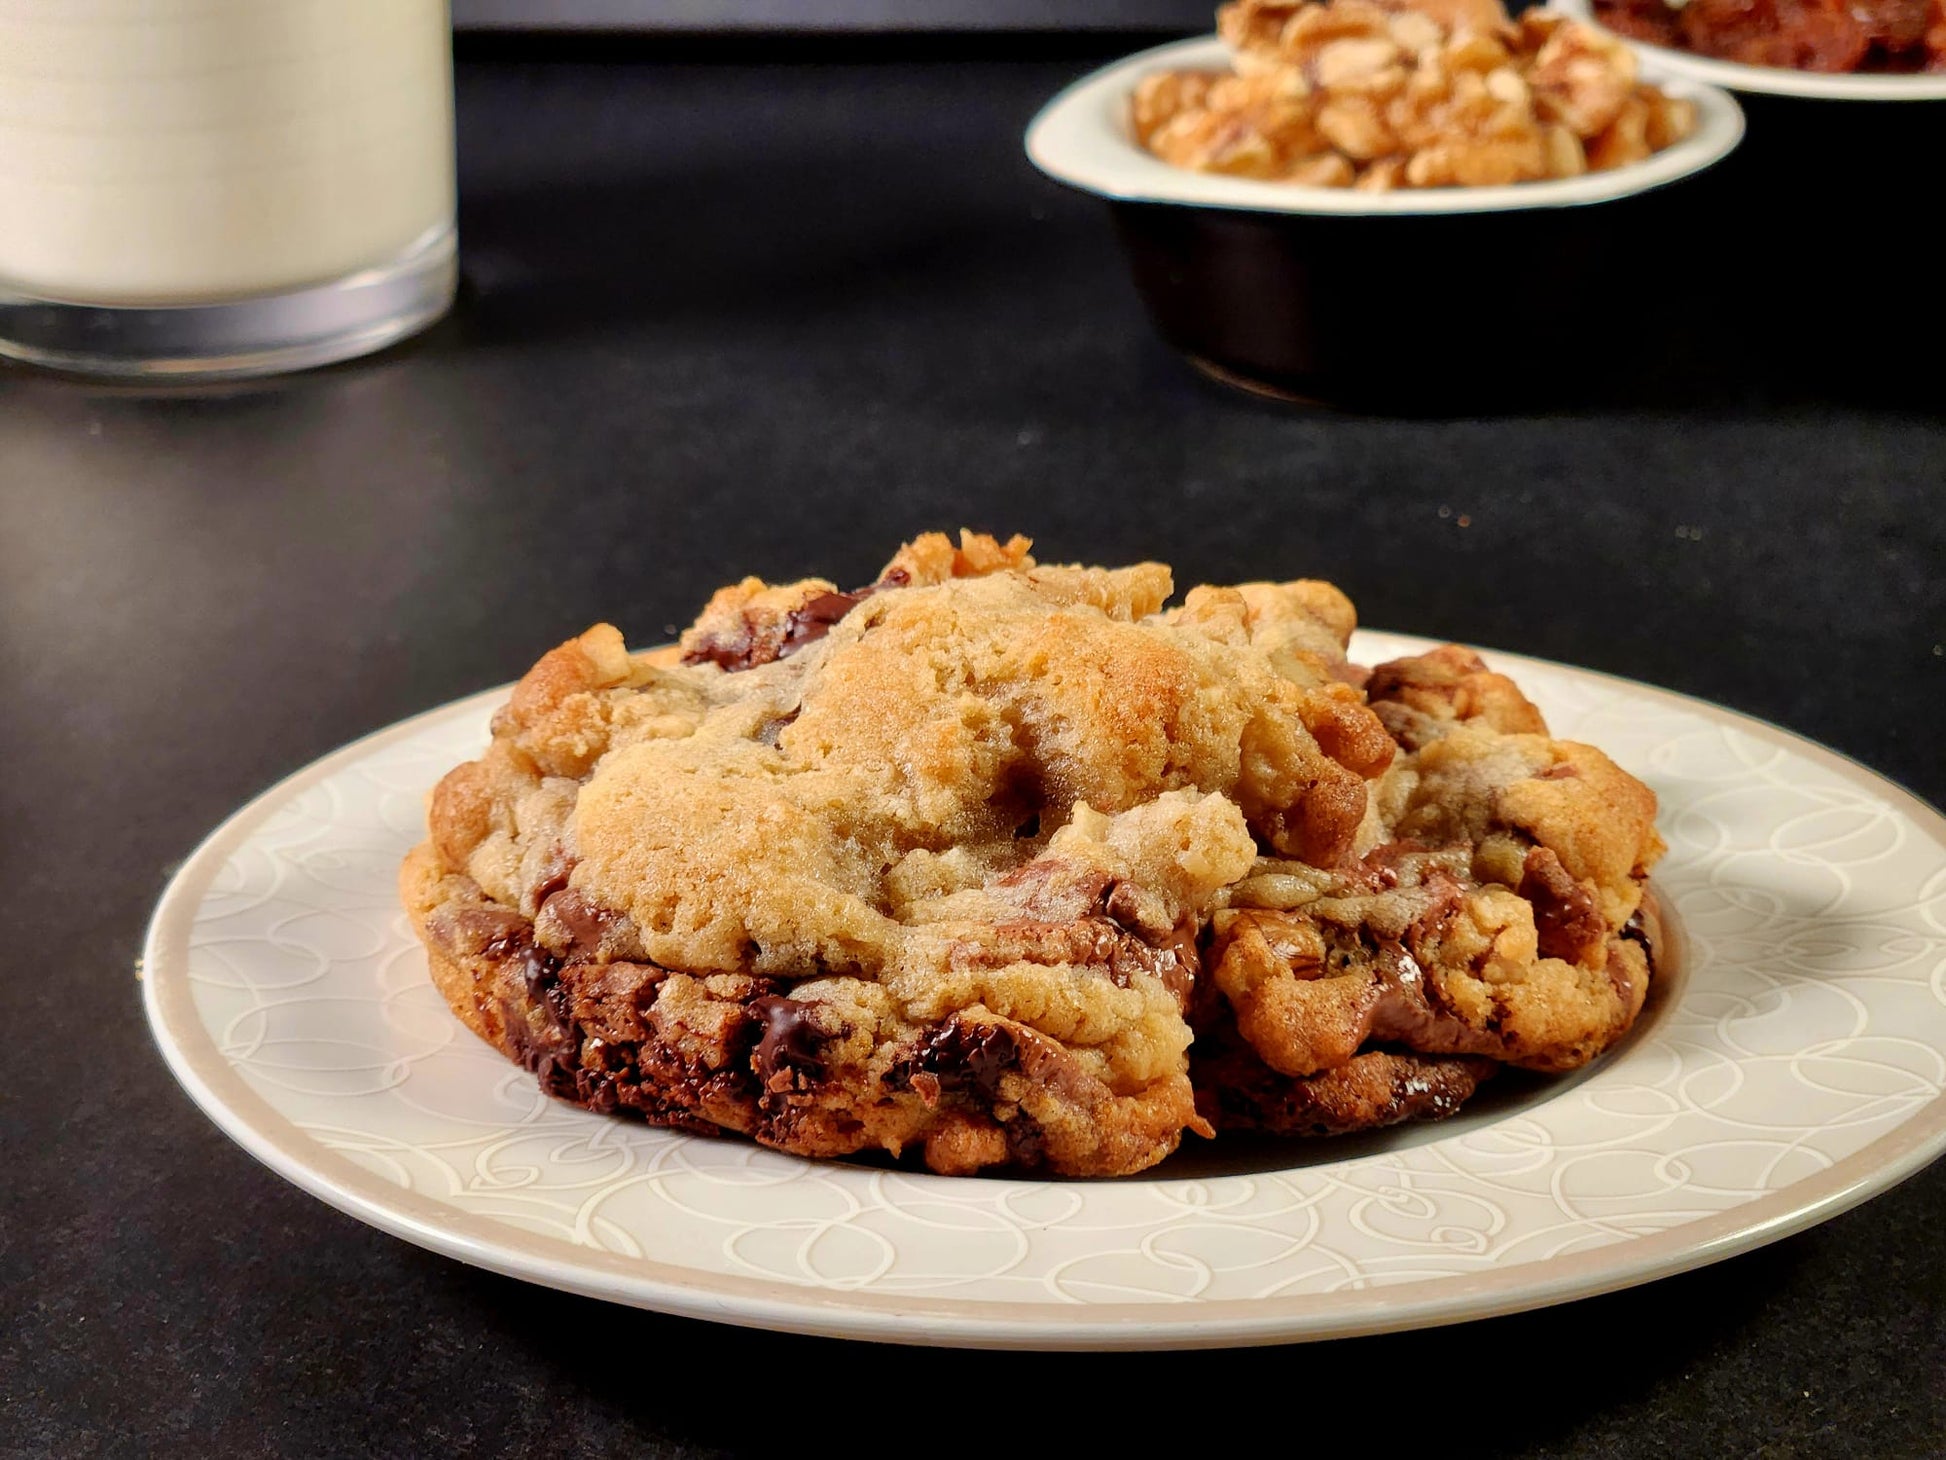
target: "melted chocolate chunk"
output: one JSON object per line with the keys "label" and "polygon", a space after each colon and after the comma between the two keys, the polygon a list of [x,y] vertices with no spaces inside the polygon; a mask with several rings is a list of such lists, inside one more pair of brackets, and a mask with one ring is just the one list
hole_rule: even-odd
{"label": "melted chocolate chunk", "polygon": [[1423,949],[1424,921],[1407,930],[1405,942],[1368,933],[1362,938],[1363,954],[1378,975],[1368,990],[1361,1046],[1369,1041],[1401,1044],[1415,1050],[1438,1050],[1453,1054],[1496,1055],[1502,1046],[1497,1032],[1503,1013],[1499,1008],[1488,1014],[1487,1031],[1483,1033],[1455,1014],[1435,980],[1427,975],[1414,946]]}
{"label": "melted chocolate chunk", "polygon": [[1126,988],[1136,973],[1146,973],[1158,978],[1176,999],[1179,1007],[1187,1010],[1201,966],[1192,918],[1153,943],[1104,918],[1096,942],[1096,961],[1106,966],[1113,981]]}
{"label": "melted chocolate chunk", "polygon": [[818,594],[784,616],[782,622],[759,625],[746,615],[739,620],[735,629],[700,640],[683,654],[684,664],[713,663],[728,672],[741,671],[784,659],[811,643],[821,639],[857,605],[880,591],[905,586],[910,578],[900,569],[874,583],[848,593],[835,591]]}
{"label": "melted chocolate chunk", "polygon": [[458,956],[503,957],[526,941],[530,923],[514,911],[489,905],[462,908],[457,914],[441,911],[432,918],[429,927],[443,947]]}
{"label": "melted chocolate chunk", "polygon": [[1176,996],[1179,1006],[1186,1011],[1190,1004],[1196,983],[1203,971],[1194,918],[1189,918],[1172,930],[1168,938],[1156,947],[1158,965],[1155,971],[1167,988]]}
{"label": "melted chocolate chunk", "polygon": [[579,1040],[566,990],[560,981],[561,963],[552,954],[528,941],[519,953],[513,974],[519,985],[519,998],[503,1001],[504,1024],[519,1061],[536,1074],[544,1091],[563,1098],[583,1100],[575,1075],[579,1065]]}
{"label": "melted chocolate chunk", "polygon": [[1019,1063],[1020,1049],[1017,1037],[1004,1025],[964,1022],[956,1017],[939,1026],[921,1040],[912,1053],[895,1065],[887,1078],[894,1088],[926,1088],[922,1082],[930,1080],[934,1090],[941,1093],[973,1091],[988,1101],[997,1099],[1000,1079]]}
{"label": "melted chocolate chunk", "polygon": [[500,947],[490,950],[493,956],[514,960],[510,974],[518,989],[500,1000],[503,1024],[514,1056],[533,1073],[544,1093],[602,1112],[614,1110],[617,1100],[610,1075],[581,1067],[581,1030],[573,1014],[571,996],[561,977],[563,965],[557,957],[533,943],[525,927],[519,933],[495,940]]}
{"label": "melted chocolate chunk", "polygon": [[545,950],[529,944],[523,951],[518,974],[522,988],[531,1003],[542,1004],[559,1013],[555,998],[560,988],[559,975],[560,961]]}
{"label": "melted chocolate chunk", "polygon": [[1111,976],[1125,986],[1134,970],[1146,971],[1160,979],[1184,1011],[1188,1011],[1196,982],[1202,971],[1197,922],[1192,914],[1164,930],[1157,928],[1157,913],[1152,907],[1145,920],[1142,901],[1131,884],[1121,881],[1108,890],[1102,901],[1103,913],[1119,934],[1109,952]]}
{"label": "melted chocolate chunk", "polygon": [[760,1083],[767,1092],[780,1092],[825,1079],[826,1067],[820,1053],[831,1037],[817,1022],[814,1005],[777,995],[765,995],[750,1001],[746,1009],[762,1028],[751,1056]]}
{"label": "melted chocolate chunk", "polygon": [[[1120,881],[1108,888],[1100,900],[1100,909],[1107,918],[1124,930],[1148,941],[1154,941],[1153,935],[1160,931],[1155,925],[1155,898],[1145,899],[1130,882]],[[1145,918],[1145,900],[1147,905]]]}
{"label": "melted chocolate chunk", "polygon": [[686,1059],[667,1046],[650,1040],[633,1046],[607,1047],[590,1040],[589,1054],[602,1063],[613,1105],[640,1116],[649,1123],[705,1135],[722,1135],[722,1128],[705,1113],[714,1110],[724,1115],[749,1106],[755,1096],[748,1071],[713,1071],[703,1062]]}
{"label": "melted chocolate chunk", "polygon": [[[1642,949],[1650,981],[1658,975],[1656,946],[1650,935],[1648,921],[1642,908],[1638,907],[1621,929],[1618,936],[1621,941],[1634,942]],[[1611,950],[1606,970],[1618,994],[1626,1003],[1632,995],[1632,981]]]}
{"label": "melted chocolate chunk", "polygon": [[788,615],[784,637],[777,653],[778,658],[784,658],[805,645],[823,637],[854,607],[875,590],[869,587],[853,593],[830,592],[819,595]]}
{"label": "melted chocolate chunk", "polygon": [[1295,1079],[1272,1070],[1229,1028],[1220,1028],[1199,1039],[1192,1051],[1197,1112],[1220,1131],[1259,1130],[1291,1137],[1326,1137],[1385,1127],[1409,1120],[1443,1118],[1453,1113],[1499,1067],[1490,1059],[1474,1056],[1432,1056],[1388,1049],[1368,1049],[1346,1064]]}
{"label": "melted chocolate chunk", "polygon": [[776,656],[774,652],[760,652],[748,621],[744,619],[733,633],[704,638],[682,655],[682,662],[687,665],[713,663],[727,672],[734,672],[772,661]]}
{"label": "melted chocolate chunk", "polygon": [[589,953],[622,918],[563,888],[548,899],[539,920],[552,942],[568,944],[560,955],[535,941],[535,925],[512,910],[484,903],[433,915],[428,929],[453,956],[491,959],[497,968],[480,989],[497,1004],[506,1050],[549,1096],[605,1113],[624,1109],[652,1123],[702,1134],[718,1134],[725,1123],[739,1129],[753,1116],[760,1093],[749,1067],[713,1068],[660,1042],[647,1014],[668,971],[647,961],[590,961]]}
{"label": "melted chocolate chunk", "polygon": [[1540,955],[1578,963],[1589,949],[1605,943],[1606,926],[1591,892],[1569,874],[1553,850],[1537,846],[1527,852],[1518,894],[1532,904]]}
{"label": "melted chocolate chunk", "polygon": [[1113,882],[1109,874],[1084,864],[1043,856],[1027,862],[993,882],[992,890],[999,898],[1038,919],[1053,922],[1074,920],[1099,909]]}
{"label": "melted chocolate chunk", "polygon": [[1407,930],[1407,939],[1414,947],[1422,949],[1433,937],[1441,935],[1464,908],[1466,900],[1466,887],[1456,878],[1442,869],[1434,868],[1425,875],[1421,884],[1422,890],[1431,894],[1429,901]]}
{"label": "melted chocolate chunk", "polygon": [[567,886],[575,864],[575,859],[569,856],[565,847],[556,842],[538,877],[533,892],[533,905],[538,908]]}
{"label": "melted chocolate chunk", "polygon": [[565,945],[561,947],[561,958],[568,963],[592,960],[600,954],[607,936],[621,920],[621,914],[600,906],[575,889],[569,888],[555,893],[547,901],[542,915],[553,926],[547,933],[549,943],[556,943],[555,931],[565,935]]}

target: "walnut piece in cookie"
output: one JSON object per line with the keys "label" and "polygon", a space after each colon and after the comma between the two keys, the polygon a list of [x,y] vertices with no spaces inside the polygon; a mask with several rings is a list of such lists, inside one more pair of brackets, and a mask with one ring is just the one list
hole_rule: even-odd
{"label": "walnut piece in cookie", "polygon": [[[1636,924],[1648,871],[1662,853],[1652,792],[1593,747],[1550,739],[1538,709],[1469,651],[1452,646],[1375,667],[1368,683],[1370,702],[1402,748],[1374,789],[1384,843],[1327,871],[1266,858],[1225,894],[1204,958],[1221,1003],[1207,1005],[1198,1031],[1246,1048],[1263,1069],[1254,1073],[1255,1107],[1282,1076],[1290,1101],[1310,1082],[1381,1049],[1430,1058],[1474,1058],[1557,1073],[1584,1065],[1627,1033],[1644,1005],[1652,969]],[[1250,1059],[1232,1048],[1216,1079],[1232,1078]]]}
{"label": "walnut piece in cookie", "polygon": [[1450,1112],[1498,1062],[1567,1069],[1611,1042],[1639,1010],[1649,970],[1624,932],[1652,851],[1653,798],[1592,749],[1554,741],[1517,689],[1457,648],[1364,672],[1346,661],[1354,609],[1334,587],[1310,581],[1196,587],[1171,609],[1172,574],[1155,562],[1114,569],[1038,564],[1024,539],[918,537],[865,588],[745,581],[717,593],[675,650],[629,653],[616,629],[599,625],[541,658],[495,717],[489,749],[445,777],[430,798],[428,839],[404,864],[400,887],[438,988],[462,1020],[563,1099],[693,1132],[739,1134],[803,1156],[910,1155],[941,1174],[1004,1167],[1086,1177],[1139,1172],[1216,1125],[1331,1132]]}

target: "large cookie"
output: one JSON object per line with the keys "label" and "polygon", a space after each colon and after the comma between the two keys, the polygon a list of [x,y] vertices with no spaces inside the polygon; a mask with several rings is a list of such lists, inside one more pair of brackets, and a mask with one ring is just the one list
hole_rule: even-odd
{"label": "large cookie", "polygon": [[[430,839],[407,859],[401,887],[440,989],[462,1019],[564,1099],[694,1131],[733,1131],[808,1156],[911,1152],[948,1174],[999,1166],[1098,1176],[1143,1170],[1212,1122],[1290,1129],[1357,1129],[1452,1108],[1496,1059],[1565,1069],[1613,1042],[1639,1008],[1648,968],[1623,932],[1653,850],[1653,798],[1595,752],[1547,740],[1537,714],[1504,727],[1449,684],[1477,671],[1434,658],[1381,669],[1368,700],[1344,654],[1354,615],[1343,595],[1321,582],[1194,589],[1171,611],[1169,570],[1037,566],[1023,541],[931,534],[908,545],[867,589],[746,581],[718,593],[676,649],[629,654],[618,631],[601,625],[542,658],[495,718],[490,750],[445,777],[430,801]],[[1238,1085],[1228,1103],[1191,1089],[1192,1025],[1225,1058],[1199,1060],[1199,1078]],[[1397,1061],[1416,1051],[1441,1062],[1440,1099],[1427,1101]],[[1425,972],[1412,998],[1399,994],[1403,958]]]}

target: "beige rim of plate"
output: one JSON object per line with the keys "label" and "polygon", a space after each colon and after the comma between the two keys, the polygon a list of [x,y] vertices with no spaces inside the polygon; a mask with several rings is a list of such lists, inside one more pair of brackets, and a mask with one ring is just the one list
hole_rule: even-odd
{"label": "beige rim of plate", "polygon": [[[1617,36],[1640,56],[1645,70],[1692,80],[1736,92],[1798,98],[1843,101],[1946,101],[1946,73],[1889,74],[1879,73],[1825,73],[1743,64]],[[1600,27],[1589,0],[1550,0],[1553,8]]]}
{"label": "beige rim of plate", "polygon": [[[1196,1156],[1114,1183],[962,1179],[793,1158],[745,1143],[683,1136],[559,1105],[459,1026],[438,998],[392,894],[395,862],[420,835],[423,792],[454,762],[477,751],[502,689],[420,715],[325,757],[248,804],[206,840],[166,889],[146,939],[148,1017],[168,1065],[201,1108],[248,1151],[301,1188],[383,1230],[463,1261],[565,1290],[682,1315],[809,1333],[920,1343],[1052,1348],[1188,1347],[1312,1339],[1461,1321],[1579,1298],[1686,1270],[1780,1238],[1854,1205],[1926,1165],[1946,1144],[1946,818],[1859,765],[1771,726],[1680,695],[1546,662],[1491,654],[1544,707],[1558,734],[1597,742],[1659,791],[1670,852],[1656,883],[1681,945],[1680,967],[1629,1040],[1592,1070],[1503,1106],[1343,1144],[1294,1143],[1227,1170]],[[1363,663],[1421,649],[1425,641],[1366,632],[1352,646]]]}
{"label": "beige rim of plate", "polygon": [[1419,216],[1545,209],[1609,202],[1641,193],[1702,171],[1729,153],[1743,137],[1745,119],[1733,96],[1718,88],[1643,64],[1643,76],[1697,105],[1698,126],[1690,136],[1640,162],[1579,177],[1496,186],[1401,189],[1384,193],[1273,182],[1192,171],[1167,164],[1136,143],[1128,110],[1137,81],[1154,72],[1181,69],[1228,69],[1231,53],[1222,40],[1207,36],[1143,51],[1083,78],[1053,98],[1029,125],[1024,144],[1032,163],[1055,180],[1116,201],[1158,203],[1296,215]]}

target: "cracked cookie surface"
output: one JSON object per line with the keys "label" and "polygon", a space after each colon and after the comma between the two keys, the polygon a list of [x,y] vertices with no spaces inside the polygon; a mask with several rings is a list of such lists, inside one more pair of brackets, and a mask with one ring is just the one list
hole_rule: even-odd
{"label": "cracked cookie surface", "polygon": [[1137,1172],[1215,1125],[1327,1131],[1446,1113],[1499,1061],[1566,1069],[1607,1047],[1639,1010],[1648,964],[1625,931],[1653,850],[1653,797],[1593,750],[1553,741],[1518,691],[1457,649],[1364,673],[1345,662],[1354,610],[1338,590],[1317,582],[1194,588],[1172,609],[1169,569],[1040,566],[1024,540],[930,534],[906,546],[867,588],[746,581],[720,591],[676,647],[636,654],[605,624],[550,652],[516,686],[482,758],[453,770],[431,796],[428,840],[407,859],[401,889],[442,993],[466,1023],[565,1099],[693,1131],[728,1131],[809,1156],[910,1153],[945,1174],[999,1167],[1088,1176]]}

